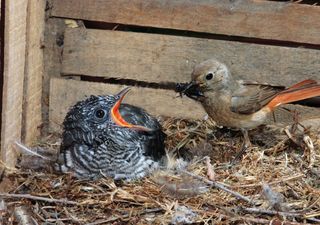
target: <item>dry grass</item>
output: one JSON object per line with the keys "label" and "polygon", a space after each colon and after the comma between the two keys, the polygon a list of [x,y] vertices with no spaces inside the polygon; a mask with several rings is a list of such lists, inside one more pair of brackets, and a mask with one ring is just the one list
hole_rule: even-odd
{"label": "dry grass", "polygon": [[[255,147],[248,150],[234,165],[229,164],[241,147],[241,135],[237,132],[217,129],[211,121],[191,121],[176,119],[167,119],[162,122],[167,136],[167,147],[170,152],[190,160],[189,165],[180,172],[174,171],[158,172],[141,180],[129,183],[117,182],[107,178],[96,181],[82,181],[76,180],[67,175],[58,175],[46,172],[38,172],[19,169],[13,171],[8,169],[2,178],[1,189],[7,188],[7,194],[2,194],[2,200],[0,204],[0,218],[3,224],[14,224],[19,221],[23,224],[35,224],[34,220],[41,224],[160,224],[179,223],[183,224],[189,222],[205,224],[280,224],[285,220],[283,224],[320,223],[320,132],[299,131],[287,128],[286,132],[271,127],[267,127],[251,132],[251,138]],[[58,149],[57,137],[52,136],[38,144],[47,148]],[[221,184],[225,187],[249,199],[249,203],[240,199],[235,195],[215,187]],[[306,134],[310,137],[309,146],[305,144]],[[314,149],[310,145],[310,139],[313,143]],[[210,156],[211,164],[206,156]]]}

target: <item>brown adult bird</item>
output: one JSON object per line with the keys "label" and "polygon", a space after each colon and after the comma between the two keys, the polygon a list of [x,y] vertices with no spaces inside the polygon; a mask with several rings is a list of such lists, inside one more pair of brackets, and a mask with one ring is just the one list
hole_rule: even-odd
{"label": "brown adult bird", "polygon": [[56,164],[56,169],[62,172],[70,172],[80,179],[95,179],[103,176],[107,176],[117,179],[122,179],[129,180],[143,177],[144,176],[161,165],[163,156],[165,156],[164,142],[165,136],[158,121],[141,108],[127,104],[122,104],[122,101],[130,88],[126,88],[114,95],[98,96],[92,96],[75,104],[67,114],[63,124],[64,130],[58,160]]}
{"label": "brown adult bird", "polygon": [[302,81],[288,88],[266,84],[260,84],[256,82],[249,81],[237,80],[231,74],[226,65],[214,59],[210,59],[201,63],[194,68],[191,76],[192,80],[190,83],[177,85],[177,91],[200,101],[208,114],[217,124],[226,127],[240,129],[244,136],[245,144],[245,148],[251,145],[248,134],[248,130],[255,128],[265,122],[269,113],[270,113],[277,107],[281,105],[319,96],[320,96],[320,85],[315,81],[310,79]]}

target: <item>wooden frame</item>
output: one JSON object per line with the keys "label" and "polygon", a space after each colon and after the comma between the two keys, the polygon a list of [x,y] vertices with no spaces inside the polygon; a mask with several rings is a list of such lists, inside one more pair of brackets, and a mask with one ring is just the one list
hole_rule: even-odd
{"label": "wooden frame", "polygon": [[16,1],[5,0],[5,17],[4,60],[4,69],[2,111],[1,144],[1,159],[7,166],[11,167],[15,165],[16,157],[16,152],[13,146],[15,141],[22,141],[29,144],[37,138],[40,133],[37,127],[41,125],[41,105],[42,71],[43,65],[41,43],[44,26],[44,11],[45,1],[41,0],[35,0],[31,1],[25,0],[14,0]]}

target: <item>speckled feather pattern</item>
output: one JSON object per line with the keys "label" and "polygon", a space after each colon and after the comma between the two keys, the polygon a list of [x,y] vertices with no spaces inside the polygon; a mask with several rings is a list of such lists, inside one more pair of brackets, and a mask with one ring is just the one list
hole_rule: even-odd
{"label": "speckled feather pattern", "polygon": [[[124,179],[128,180],[142,177],[158,167],[165,153],[164,146],[164,140],[165,136],[158,121],[142,109],[128,104],[121,104],[120,109],[120,113],[125,120],[130,123],[147,127],[154,130],[150,132],[140,131],[129,128],[119,126],[113,122],[110,116],[110,110],[117,100],[116,96],[92,96],[87,99],[79,102],[68,112],[63,124],[64,128],[58,162],[56,167],[62,172],[72,172],[76,177],[86,179],[95,179],[105,175],[117,179]],[[98,110],[103,110],[104,114],[104,118],[99,118],[95,115]]]}

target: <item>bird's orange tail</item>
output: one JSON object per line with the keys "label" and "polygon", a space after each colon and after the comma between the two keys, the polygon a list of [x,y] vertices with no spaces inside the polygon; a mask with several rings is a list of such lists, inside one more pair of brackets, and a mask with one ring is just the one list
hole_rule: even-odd
{"label": "bird's orange tail", "polygon": [[291,90],[293,89],[305,87],[313,85],[317,85],[317,81],[311,79],[307,79],[305,80],[304,80],[300,82],[295,84],[287,89],[285,90]]}
{"label": "bird's orange tail", "polygon": [[317,84],[315,81],[311,80],[306,80],[296,84],[281,92],[272,99],[267,105],[272,111],[274,108],[283,104],[294,102],[306,99],[315,97],[320,96],[320,84]]}

